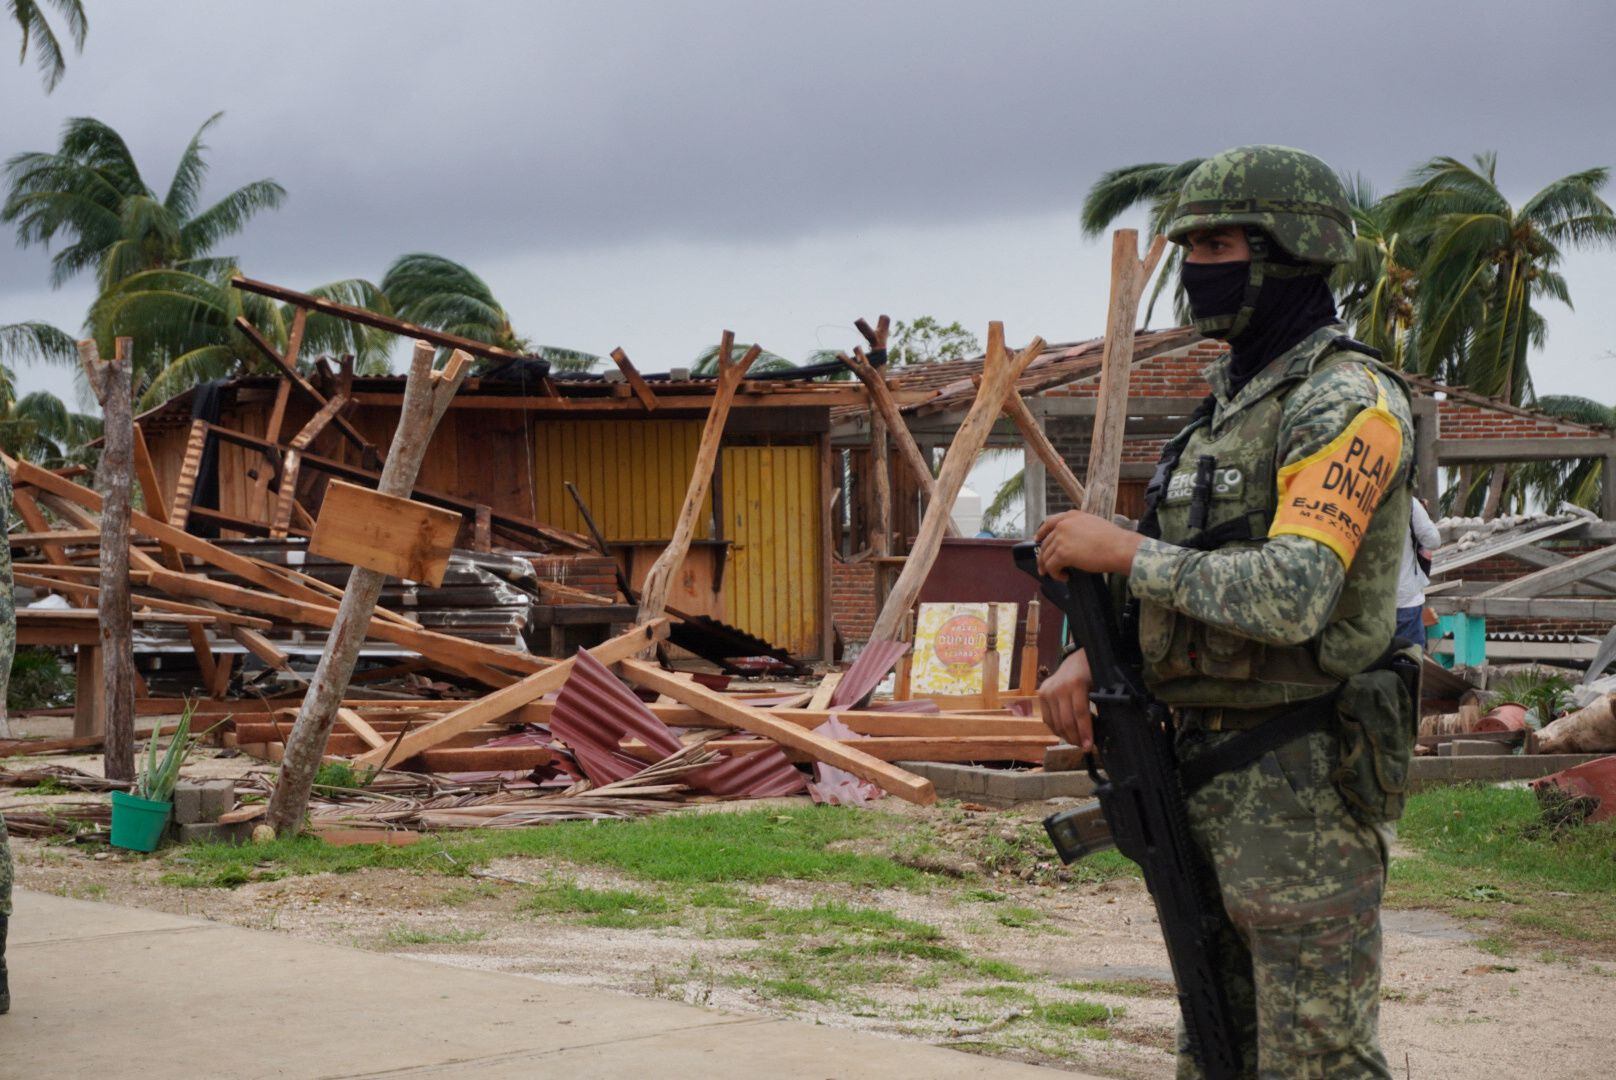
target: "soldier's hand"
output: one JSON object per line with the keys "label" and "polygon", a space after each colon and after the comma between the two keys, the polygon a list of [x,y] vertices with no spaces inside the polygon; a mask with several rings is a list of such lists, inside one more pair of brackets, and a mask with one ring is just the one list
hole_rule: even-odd
{"label": "soldier's hand", "polygon": [[1053,733],[1067,743],[1086,752],[1093,751],[1092,726],[1089,698],[1091,674],[1085,651],[1079,650],[1064,659],[1053,674],[1041,684],[1038,690],[1042,720]]}
{"label": "soldier's hand", "polygon": [[1134,555],[1143,539],[1140,534],[1121,527],[1096,515],[1074,510],[1046,518],[1034,535],[1039,547],[1039,571],[1045,575],[1058,577],[1067,570],[1126,574],[1131,571]]}

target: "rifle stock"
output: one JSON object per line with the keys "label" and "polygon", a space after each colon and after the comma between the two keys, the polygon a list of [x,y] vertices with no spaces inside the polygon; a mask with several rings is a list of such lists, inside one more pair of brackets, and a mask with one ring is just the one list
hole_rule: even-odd
{"label": "rifle stock", "polygon": [[[1017,567],[1040,581],[1043,594],[1065,613],[1074,639],[1084,648],[1091,672],[1090,702],[1097,708],[1093,726],[1098,765],[1091,754],[1088,764],[1109,838],[1122,853],[1141,867],[1162,928],[1191,1050],[1208,1080],[1237,1077],[1242,1069],[1231,1006],[1225,992],[1217,939],[1221,904],[1213,873],[1192,840],[1174,749],[1171,717],[1166,707],[1148,693],[1136,654],[1136,644],[1122,639],[1105,579],[1101,575],[1071,572],[1064,582],[1038,573],[1036,544],[1025,542],[1012,549]],[[1044,823],[1063,861],[1068,862],[1105,846],[1105,831],[1097,828],[1091,803],[1054,815]]]}

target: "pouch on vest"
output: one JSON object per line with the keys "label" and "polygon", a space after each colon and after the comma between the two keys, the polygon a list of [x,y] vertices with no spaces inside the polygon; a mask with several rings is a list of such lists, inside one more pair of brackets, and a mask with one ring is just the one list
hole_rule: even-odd
{"label": "pouch on vest", "polygon": [[1419,684],[1421,660],[1413,649],[1393,651],[1385,661],[1346,680],[1336,701],[1339,724],[1340,760],[1330,777],[1351,813],[1367,826],[1394,822],[1402,815],[1407,796],[1410,767],[1418,730]]}

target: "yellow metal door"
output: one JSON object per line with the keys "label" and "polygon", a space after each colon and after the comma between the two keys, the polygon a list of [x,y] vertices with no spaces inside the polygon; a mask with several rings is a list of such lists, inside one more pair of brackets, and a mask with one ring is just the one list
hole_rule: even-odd
{"label": "yellow metal door", "polygon": [[733,543],[723,585],[729,622],[797,655],[817,656],[821,648],[822,554],[820,520],[820,466],[818,448],[810,445],[733,446],[723,449],[722,502],[725,538]]}

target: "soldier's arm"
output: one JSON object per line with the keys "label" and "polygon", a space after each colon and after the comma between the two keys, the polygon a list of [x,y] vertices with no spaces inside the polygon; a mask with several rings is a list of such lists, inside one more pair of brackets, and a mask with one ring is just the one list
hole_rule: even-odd
{"label": "soldier's arm", "polygon": [[[1376,508],[1405,471],[1411,437],[1396,387],[1385,387],[1394,418],[1389,424],[1376,409],[1382,400],[1377,384],[1363,364],[1336,364],[1298,392],[1280,433],[1282,497],[1272,532],[1255,547],[1202,552],[1148,539],[1140,545],[1131,566],[1130,587],[1136,596],[1180,611],[1199,621],[1272,645],[1296,645],[1318,636],[1338,600],[1350,562]],[[1365,477],[1356,477],[1352,497],[1336,497],[1338,488],[1325,488],[1330,468],[1362,470],[1366,453],[1390,454],[1391,476],[1382,477],[1363,506]]]}

